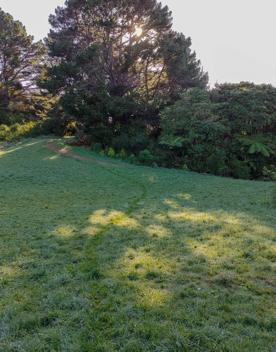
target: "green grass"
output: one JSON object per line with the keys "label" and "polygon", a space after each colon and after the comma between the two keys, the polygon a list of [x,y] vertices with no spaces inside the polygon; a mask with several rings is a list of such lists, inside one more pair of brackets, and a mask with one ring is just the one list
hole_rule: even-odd
{"label": "green grass", "polygon": [[168,351],[272,351],[276,349],[275,338],[276,323],[275,276],[276,209],[273,203],[273,183],[234,180],[174,170],[140,167],[95,156],[91,152],[78,148],[74,151],[91,160],[78,160],[60,155],[46,148],[47,139],[24,140],[16,145],[2,146],[0,153],[0,352],[23,351],[29,352],[46,351],[82,352],[143,351],[163,352]]}

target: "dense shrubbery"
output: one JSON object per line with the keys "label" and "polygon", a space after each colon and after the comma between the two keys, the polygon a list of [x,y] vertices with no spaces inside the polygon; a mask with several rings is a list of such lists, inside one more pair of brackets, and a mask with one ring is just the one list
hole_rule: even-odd
{"label": "dense shrubbery", "polygon": [[[9,126],[5,125],[4,124],[0,125],[0,141],[8,141],[8,142],[16,140],[25,137],[32,137],[36,135],[34,131],[37,127],[37,123],[29,121],[30,122],[24,123],[17,123]],[[39,135],[41,131],[37,131],[37,135]]]}
{"label": "dense shrubbery", "polygon": [[52,121],[50,118],[45,120],[27,121],[20,121],[20,123],[16,123],[11,125],[7,125],[1,124],[0,127],[0,142],[5,141],[9,142],[18,140],[22,138],[35,137],[43,135],[48,135],[52,134],[56,131],[53,127]]}
{"label": "dense shrubbery", "polygon": [[36,82],[38,78],[43,72],[42,65],[46,52],[46,46],[41,42],[34,42],[34,38],[27,34],[26,30],[22,23],[13,19],[12,16],[5,12],[0,7],[0,109],[0,140],[9,141],[27,136],[35,136],[39,134],[45,134],[49,130],[50,120],[46,118],[48,113],[53,106],[57,99],[51,96],[45,91],[43,92],[38,89]]}
{"label": "dense shrubbery", "polygon": [[268,85],[257,85],[247,83],[218,85],[210,91],[197,88],[189,89],[173,104],[164,109],[160,114],[160,135],[152,134],[150,130],[143,130],[136,124],[132,124],[120,134],[112,137],[105,143],[103,138],[102,143],[94,142],[92,136],[93,150],[109,156],[124,159],[129,159],[133,162],[148,165],[156,165],[181,168],[199,172],[245,179],[253,179],[276,180],[276,89]]}
{"label": "dense shrubbery", "polygon": [[276,159],[276,89],[267,85],[258,86],[247,83],[242,83],[235,85],[219,85],[209,92],[196,89],[190,90],[182,95],[182,98],[173,105],[164,110],[161,115],[161,123],[162,131],[160,139],[160,146],[168,151],[171,155],[168,159],[168,165],[179,166],[186,165],[190,170],[240,178],[272,178],[275,171]]}

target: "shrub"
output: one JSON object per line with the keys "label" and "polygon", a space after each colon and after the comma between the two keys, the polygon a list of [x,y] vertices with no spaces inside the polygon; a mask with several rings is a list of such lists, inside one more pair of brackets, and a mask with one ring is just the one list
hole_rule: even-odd
{"label": "shrub", "polygon": [[227,169],[226,162],[226,155],[224,151],[222,150],[216,150],[207,158],[206,163],[208,169],[208,173],[209,172],[216,175],[220,175],[222,176],[227,175],[228,167]]}
{"label": "shrub", "polygon": [[119,151],[123,149],[129,153],[133,153],[137,154],[141,151],[147,149],[150,143],[150,137],[146,135],[146,134],[142,132],[138,132],[138,133],[134,135],[125,133],[123,133],[113,139],[112,145],[115,150]]}
{"label": "shrub", "polygon": [[99,143],[92,143],[91,148],[91,150],[97,153],[100,153],[102,149],[102,145]]}
{"label": "shrub", "polygon": [[272,165],[268,165],[270,166],[264,167],[263,171],[263,175],[265,178],[265,179],[269,180],[276,181],[276,166]]}
{"label": "shrub", "polygon": [[124,149],[123,149],[119,152],[118,156],[120,159],[125,160],[127,157],[127,155]]}
{"label": "shrub", "polygon": [[13,125],[17,123],[22,123],[24,120],[24,114],[8,112],[6,111],[1,111],[0,109],[0,124],[8,125],[9,126]]}
{"label": "shrub", "polygon": [[245,162],[238,160],[232,160],[229,164],[230,171],[232,176],[235,178],[245,179],[249,179],[250,177],[250,169],[246,162]]}
{"label": "shrub", "polygon": [[146,150],[141,151],[138,156],[138,161],[143,164],[148,165],[152,165],[154,163],[155,159],[155,158],[149,150],[145,149]]}
{"label": "shrub", "polygon": [[179,167],[185,164],[193,171],[209,173],[226,176],[232,176],[236,178],[271,179],[275,177],[270,165],[274,165],[276,161],[276,141],[275,137],[276,127],[276,116],[275,112],[276,96],[276,89],[268,85],[256,85],[247,83],[218,85],[210,92],[198,89],[191,89],[185,92],[178,101],[161,112],[161,123],[160,150],[166,150],[166,165]]}
{"label": "shrub", "polygon": [[11,126],[4,125],[0,125],[0,141],[10,141],[17,140],[24,137],[32,137],[36,136],[34,132],[38,125],[38,123],[33,121],[30,121],[23,124],[19,124],[17,123]]}
{"label": "shrub", "polygon": [[1,126],[0,124],[0,142],[1,140],[3,141],[7,141],[10,135],[10,128],[6,125],[2,124]]}
{"label": "shrub", "polygon": [[128,156],[127,161],[132,164],[133,164],[137,163],[137,159],[135,155],[134,154],[130,154],[132,155]]}
{"label": "shrub", "polygon": [[111,148],[108,148],[106,155],[111,158],[114,158],[116,155],[116,153],[114,149],[110,147]]}

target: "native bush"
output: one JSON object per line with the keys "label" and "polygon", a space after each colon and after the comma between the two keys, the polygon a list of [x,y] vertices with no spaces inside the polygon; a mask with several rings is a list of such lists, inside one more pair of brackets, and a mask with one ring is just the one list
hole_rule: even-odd
{"label": "native bush", "polygon": [[91,150],[97,153],[100,153],[102,149],[102,145],[99,143],[92,143],[91,148]]}
{"label": "native bush", "polygon": [[24,137],[34,137],[41,134],[38,130],[38,122],[31,121],[27,121],[29,122],[19,124],[19,123],[14,124],[10,126],[4,125],[0,125],[0,141],[8,141],[8,142],[12,141],[17,140]]}
{"label": "native bush", "polygon": [[148,150],[146,149],[142,151],[141,151],[138,156],[138,161],[142,164],[147,165],[149,166],[153,164],[155,160],[155,156]]}
{"label": "native bush", "polygon": [[276,89],[267,85],[257,85],[246,83],[242,83],[235,85],[218,85],[211,91],[196,89],[189,90],[182,95],[181,99],[161,112],[161,127],[162,131],[159,140],[160,148],[167,151],[167,163],[174,166],[187,165],[189,169],[200,172],[206,172],[218,175],[231,176],[236,178],[253,179],[265,178],[273,179],[273,172],[270,165],[276,165]]}

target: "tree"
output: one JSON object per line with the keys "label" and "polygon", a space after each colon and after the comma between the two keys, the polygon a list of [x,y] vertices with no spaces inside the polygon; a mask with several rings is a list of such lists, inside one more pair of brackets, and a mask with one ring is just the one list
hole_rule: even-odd
{"label": "tree", "polygon": [[228,132],[221,118],[214,114],[214,107],[210,100],[209,92],[196,88],[189,90],[183,94],[179,100],[172,105],[166,108],[161,114],[161,124],[162,132],[160,138],[160,144],[164,150],[169,149],[171,161],[175,166],[181,166],[186,165],[191,169],[195,171],[218,173],[224,173],[224,154],[223,150],[224,142],[224,136]]}
{"label": "tree", "polygon": [[42,56],[44,52],[44,45],[40,42],[34,43],[32,36],[27,35],[25,28],[19,21],[15,21],[10,14],[4,12],[0,7],[0,110],[4,112],[22,109],[22,107],[31,96],[31,92],[36,88],[35,81],[39,69]]}
{"label": "tree", "polygon": [[191,40],[172,31],[172,20],[171,13],[168,8],[155,0],[67,0],[65,6],[57,8],[55,14],[50,17],[52,28],[48,37],[48,43],[49,51],[54,63],[49,69],[49,78],[44,85],[52,92],[61,95],[61,102],[66,112],[73,115],[87,126],[94,127],[99,124],[103,129],[110,128],[118,132],[122,126],[131,123],[135,118],[144,119],[149,123],[153,125],[161,107],[167,104],[178,96],[179,92],[194,86],[206,86],[208,78],[201,68],[200,63],[190,48]]}
{"label": "tree", "polygon": [[229,84],[229,83],[218,85],[211,91],[211,100],[216,106],[216,113],[228,120],[227,121],[232,133],[237,133],[244,136],[253,135],[266,132],[271,133],[276,132],[276,88],[270,85],[257,85],[247,82],[242,82],[237,84]]}
{"label": "tree", "polygon": [[163,152],[168,152],[169,160],[168,165],[186,166],[195,171],[231,176],[239,178],[252,178],[256,179],[262,177],[274,179],[276,159],[276,141],[275,137],[276,125],[276,89],[269,85],[258,85],[244,82],[239,84],[228,84],[218,85],[210,91],[205,91],[197,88],[189,90],[183,94],[179,100],[161,112],[161,126],[162,130],[160,142]]}

